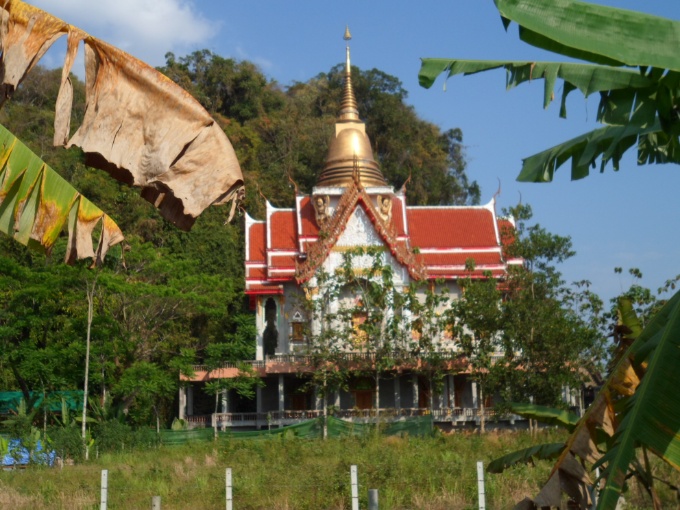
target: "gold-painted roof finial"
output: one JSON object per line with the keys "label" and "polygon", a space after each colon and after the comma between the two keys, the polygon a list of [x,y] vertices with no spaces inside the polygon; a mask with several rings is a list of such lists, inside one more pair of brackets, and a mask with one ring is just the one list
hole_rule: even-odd
{"label": "gold-painted roof finial", "polygon": [[[369,138],[366,134],[364,124],[360,119],[352,82],[349,44],[346,46],[346,64],[344,90],[336,125],[335,135],[330,144],[325,164],[317,182],[317,186],[350,186],[353,182],[360,186],[386,186],[387,184],[374,157]],[[352,37],[347,25],[343,39],[348,42]]]}

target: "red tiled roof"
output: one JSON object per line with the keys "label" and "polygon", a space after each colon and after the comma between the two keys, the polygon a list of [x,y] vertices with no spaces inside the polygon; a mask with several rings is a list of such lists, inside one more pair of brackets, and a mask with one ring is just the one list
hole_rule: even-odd
{"label": "red tiled roof", "polygon": [[503,263],[499,252],[458,252],[456,253],[421,253],[420,255],[425,264],[428,266],[428,271],[431,266],[451,266],[460,265],[464,266],[468,259],[474,259],[476,266],[499,264]]}
{"label": "red tiled roof", "polygon": [[317,236],[319,231],[318,225],[316,223],[314,209],[310,197],[306,195],[299,203],[299,216],[301,224],[301,230],[302,236]]}
{"label": "red tiled roof", "polygon": [[404,223],[403,212],[402,199],[396,196],[392,201],[392,222],[395,228],[397,235],[401,237],[406,235]]}
{"label": "red tiled roof", "polygon": [[246,279],[266,280],[267,276],[267,272],[265,267],[247,267],[246,272],[247,270]]}
{"label": "red tiled roof", "polygon": [[[443,269],[432,269],[428,268],[428,279],[436,279],[440,278],[449,279],[467,278],[469,277],[474,279],[481,278],[485,278],[485,274],[486,270],[477,269],[471,273],[463,269],[457,270]],[[492,269],[490,272],[493,278],[501,278],[507,274],[504,269]]]}
{"label": "red tiled roof", "polygon": [[296,232],[294,211],[275,211],[270,218],[271,244],[271,249],[297,250],[297,236]]}
{"label": "red tiled roof", "polygon": [[266,259],[266,227],[265,223],[255,223],[250,226],[249,237],[249,253],[247,259],[248,261],[265,263]]}
{"label": "red tiled roof", "polygon": [[246,295],[275,294],[283,294],[283,288],[279,285],[253,284],[247,283],[245,293]]}
{"label": "red tiled roof", "polygon": [[428,208],[407,208],[407,216],[411,241],[412,246],[423,248],[475,248],[497,246],[494,217],[490,210],[482,208],[426,207]]}
{"label": "red tiled roof", "polygon": [[[504,245],[513,240],[512,232],[508,237],[507,231],[515,228],[508,219],[496,219],[492,209],[485,207],[406,207],[401,195],[393,196],[391,226],[379,216],[372,199],[363,189],[357,188],[352,198],[345,198],[344,210],[349,211],[360,205],[364,210],[387,246],[402,264],[406,265],[410,272],[413,267],[422,268],[411,275],[418,279],[418,271],[423,272],[420,277],[453,279],[470,277],[482,278],[488,269],[494,277],[502,277],[507,273],[506,264],[517,262],[505,260],[500,251],[497,232],[506,233]],[[247,264],[246,280],[248,294],[279,293],[281,288],[278,283],[300,278],[296,270],[303,259],[297,259],[301,249],[309,255],[323,244],[327,251],[338,238],[320,240],[311,197],[297,197],[295,210],[271,210],[268,223],[254,223],[250,225],[248,263],[264,263],[267,267],[253,267]],[[465,269],[467,259],[474,259],[476,269],[471,272]],[[348,212],[336,221],[346,221]],[[267,248],[267,230],[271,245]],[[340,224],[333,228],[342,228]]]}
{"label": "red tiled roof", "polygon": [[506,247],[513,243],[515,239],[515,228],[511,221],[503,218],[498,219],[499,234],[502,245]]}
{"label": "red tiled roof", "polygon": [[285,268],[295,268],[295,264],[296,256],[294,255],[284,255],[270,254],[271,259],[271,263],[268,267]]}

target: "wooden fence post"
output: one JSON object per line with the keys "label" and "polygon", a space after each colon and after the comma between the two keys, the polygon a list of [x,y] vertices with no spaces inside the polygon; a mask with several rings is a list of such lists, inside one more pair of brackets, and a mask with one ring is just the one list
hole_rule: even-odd
{"label": "wooden fence post", "polygon": [[153,496],[152,499],[152,510],[161,510],[161,497],[159,496]]}
{"label": "wooden fence post", "polygon": [[232,472],[231,468],[226,468],[226,510],[233,510],[232,482]]}
{"label": "wooden fence post", "polygon": [[357,469],[357,465],[351,465],[351,471],[350,469],[351,479],[351,492],[352,506],[352,510],[359,510],[358,490]]}
{"label": "wooden fence post", "polygon": [[479,510],[485,510],[486,508],[485,496],[484,473],[484,467],[482,461],[477,461],[477,472],[478,488],[479,506]]}
{"label": "wooden fence post", "polygon": [[100,510],[107,510],[107,501],[108,479],[108,470],[105,469],[101,471],[101,483],[100,506]]}

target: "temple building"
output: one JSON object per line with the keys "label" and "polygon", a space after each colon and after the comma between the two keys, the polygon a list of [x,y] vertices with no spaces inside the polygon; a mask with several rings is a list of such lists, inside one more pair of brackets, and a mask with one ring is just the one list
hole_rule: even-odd
{"label": "temple building", "polygon": [[[348,384],[323,401],[307,382],[305,375],[305,360],[311,350],[310,339],[318,328],[304,304],[314,289],[317,272],[321,269],[332,275],[343,263],[345,252],[356,247],[370,247],[381,250],[384,264],[391,266],[395,285],[405,287],[416,281],[445,287],[451,300],[460,296],[459,279],[464,278],[486,278],[490,275],[502,281],[510,265],[523,262],[505,257],[501,231],[514,225],[512,220],[497,217],[494,199],[481,206],[409,206],[406,201],[405,190],[396,190],[387,183],[374,156],[354,95],[348,46],[343,97],[324,166],[310,195],[297,195],[294,208],[276,208],[267,202],[265,219],[259,220],[245,216],[245,291],[254,310],[257,329],[256,360],[248,362],[264,383],[251,402],[228,391],[220,401],[220,412],[214,415],[215,399],[202,394],[201,387],[211,379],[237,377],[239,370],[235,364],[211,371],[199,366],[180,393],[180,416],[196,426],[213,424],[222,427],[259,427],[288,424],[318,416],[331,404],[336,417],[347,419],[366,419],[376,407],[376,394],[381,415],[396,418],[432,413],[435,422],[448,423],[452,426],[474,423],[478,418],[479,399],[476,385],[460,367],[444,377],[444,382],[434,392],[422,372],[403,366],[376,381],[362,377],[350,378]],[[438,348],[453,362],[458,358],[455,340],[443,333]],[[360,346],[345,349],[348,357],[366,351]]]}

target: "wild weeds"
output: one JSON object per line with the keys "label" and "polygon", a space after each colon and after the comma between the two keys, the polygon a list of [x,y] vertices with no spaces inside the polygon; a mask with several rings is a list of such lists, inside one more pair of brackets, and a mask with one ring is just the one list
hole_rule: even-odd
{"label": "wild weeds", "polygon": [[[324,441],[299,439],[294,437],[253,440],[222,439],[218,441],[106,454],[95,460],[62,469],[30,468],[24,470],[0,472],[0,508],[21,508],[40,510],[59,508],[94,508],[99,501],[101,469],[109,469],[109,510],[149,508],[152,495],[162,495],[162,508],[166,510],[191,508],[224,509],[225,468],[232,468],[234,506],[240,509],[330,510],[350,508],[350,465],[358,465],[361,507],[366,508],[368,489],[379,489],[380,510],[402,510],[411,509],[434,510],[473,508],[477,500],[476,462],[480,460],[486,463],[500,455],[537,442],[554,442],[563,438],[558,431],[545,431],[537,438],[518,432],[479,436],[458,433],[431,438],[343,438]],[[511,508],[524,497],[535,493],[551,468],[549,462],[537,462],[536,467],[518,466],[501,475],[486,475],[487,508]],[[631,490],[629,501],[634,504],[637,494]]]}

